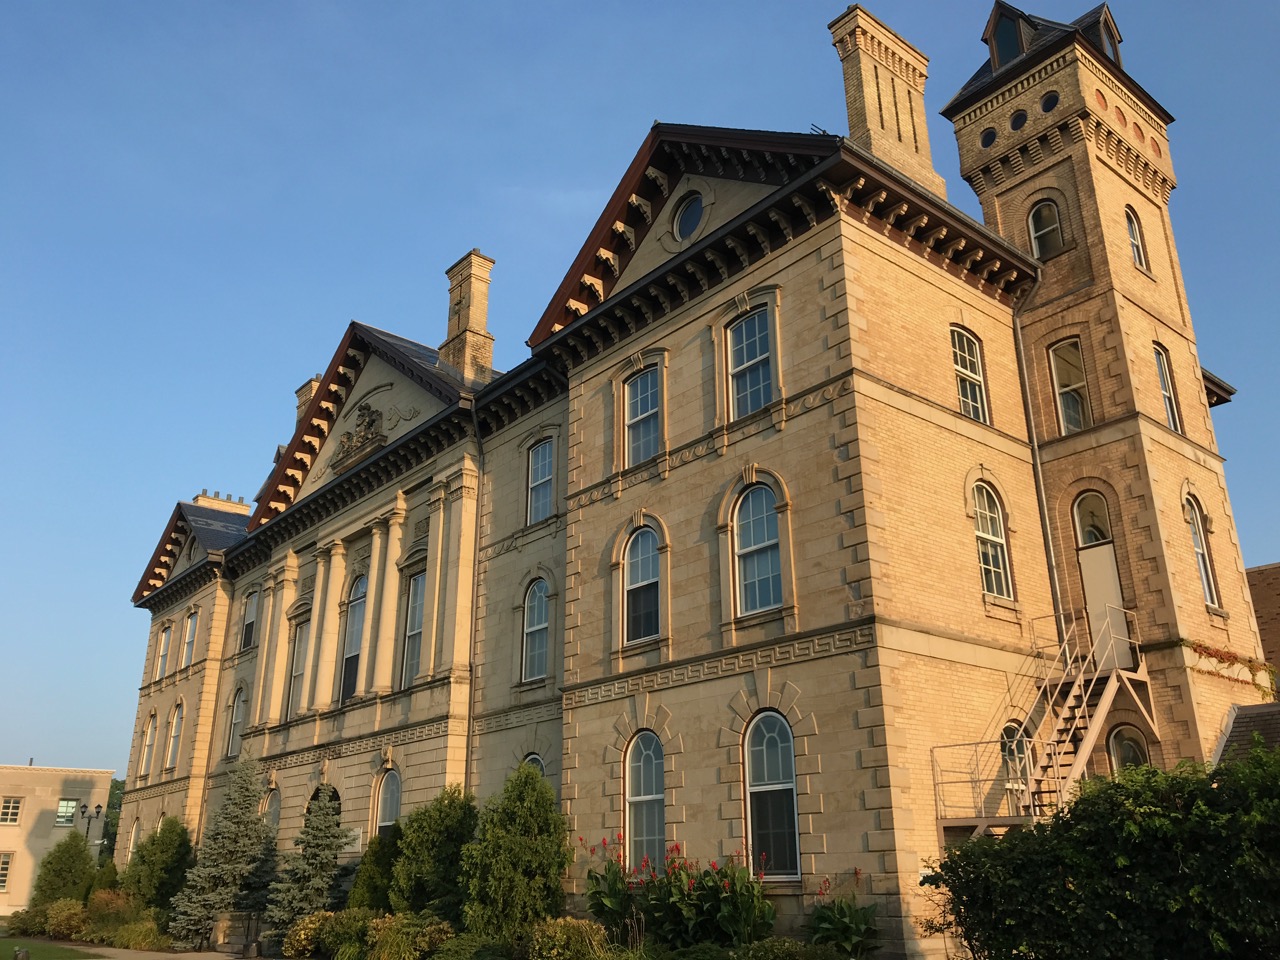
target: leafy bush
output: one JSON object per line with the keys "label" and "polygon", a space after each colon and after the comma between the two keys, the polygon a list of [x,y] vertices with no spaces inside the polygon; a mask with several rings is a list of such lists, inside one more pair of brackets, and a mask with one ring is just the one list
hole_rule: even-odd
{"label": "leafy bush", "polygon": [[168,909],[174,896],[182,889],[188,870],[194,865],[195,859],[189,834],[184,824],[175,817],[165,816],[158,829],[137,845],[120,882],[122,889],[144,905]]}
{"label": "leafy bush", "polygon": [[1116,958],[1226,956],[1256,958],[1280,956],[1280,872],[1280,749],[1256,748],[1239,761],[1223,763],[1210,771],[1188,764],[1168,773],[1144,766],[1083,784],[1079,797],[1050,820],[1000,839],[979,838],[950,850],[924,884],[936,889],[942,913],[922,926],[925,931],[954,933],[975,958],[1064,957]]}
{"label": "leafy bush", "polygon": [[727,948],[718,944],[702,943],[692,946],[683,948],[670,952],[669,957],[673,960],[731,960],[733,953]]}
{"label": "leafy bush", "polygon": [[787,937],[771,937],[734,949],[731,953],[732,960],[841,960],[842,956],[835,947],[829,944],[806,943]]}
{"label": "leafy bush", "polygon": [[98,890],[91,894],[87,906],[87,933],[84,938],[91,942],[105,944],[109,943],[117,930],[124,925],[135,922],[143,918],[145,908],[127,894],[119,890]]}
{"label": "leafy bush", "polygon": [[439,946],[432,955],[432,960],[512,960],[512,951],[507,943],[482,934],[474,933],[465,933],[448,940]]}
{"label": "leafy bush", "polygon": [[415,960],[437,952],[442,945],[452,940],[456,931],[451,925],[426,911],[419,913],[399,913],[392,916],[372,920],[368,925],[367,941],[369,945],[369,960]]}
{"label": "leafy bush", "polygon": [[83,904],[92,885],[96,869],[85,838],[80,832],[73,830],[51,849],[41,861],[29,903],[29,907],[44,906],[63,899],[74,899]]}
{"label": "leafy bush", "polygon": [[851,897],[822,901],[815,905],[807,924],[808,939],[812,944],[829,945],[837,950],[841,957],[861,960],[879,948],[879,933],[875,923],[875,904],[860,906]]}
{"label": "leafy bush", "polygon": [[168,950],[172,944],[171,939],[160,931],[155,920],[149,918],[138,920],[124,925],[117,929],[110,942],[111,946],[122,949],[154,951]]}
{"label": "leafy bush", "polygon": [[473,839],[479,817],[474,797],[456,784],[449,784],[429,803],[414,810],[401,821],[399,856],[392,867],[393,878],[388,893],[390,904],[397,912],[431,910],[441,918],[457,924],[461,919],[467,892],[458,869],[465,845]]}
{"label": "leafy bush", "polygon": [[[344,947],[355,946],[355,957],[363,954],[370,922],[380,916],[379,912],[363,908],[356,908],[335,912],[326,919],[317,934],[317,942],[328,956],[337,957]],[[348,949],[347,954],[353,953]]]}
{"label": "leafy bush", "polygon": [[318,911],[298,919],[289,927],[283,942],[282,950],[284,957],[294,960],[312,956],[316,951],[320,934],[325,924],[333,914],[329,911]]}
{"label": "leafy bush", "polygon": [[65,940],[79,939],[88,926],[88,915],[84,905],[80,900],[67,898],[55,901],[48,905],[45,931],[52,939]]}
{"label": "leafy bush", "polygon": [[43,936],[46,931],[47,909],[43,906],[33,906],[25,910],[15,911],[7,919],[6,924],[7,936],[18,937]]}
{"label": "leafy bush", "polygon": [[532,927],[528,942],[528,960],[594,960],[605,951],[608,939],[605,929],[601,924],[594,921],[563,917],[539,922]]}
{"label": "leafy bush", "polygon": [[119,884],[118,872],[113,860],[107,860],[100,863],[96,871],[90,893],[102,890],[115,890]]}
{"label": "leafy bush", "polygon": [[566,823],[549,782],[533,765],[522,763],[507,780],[502,793],[488,800],[479,818],[475,840],[463,849],[462,864],[469,890],[463,916],[468,930],[507,939],[537,921],[559,915],[564,899],[561,879],[572,857],[567,841]]}
{"label": "leafy bush", "polygon": [[370,840],[357,869],[347,900],[347,908],[366,908],[385,913],[390,912],[392,908],[390,893],[395,865],[400,856],[402,829],[398,822],[393,824],[387,836],[374,835]]}

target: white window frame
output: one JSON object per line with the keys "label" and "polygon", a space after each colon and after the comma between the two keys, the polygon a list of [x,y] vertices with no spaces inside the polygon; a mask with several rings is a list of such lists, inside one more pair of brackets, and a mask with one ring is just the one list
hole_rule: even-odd
{"label": "white window frame", "polygon": [[421,670],[426,571],[421,570],[409,576],[408,581],[404,647],[402,652],[401,675],[401,690],[410,687]]}
{"label": "white window frame", "polygon": [[[1113,775],[1128,767],[1146,765],[1150,765],[1150,751],[1148,742],[1146,737],[1139,728],[1131,724],[1122,723],[1115,726],[1108,734],[1106,740],[1108,758],[1111,764]],[[1138,744],[1144,759],[1142,764],[1124,764],[1117,754],[1117,745],[1116,741],[1126,737]]]}
{"label": "white window frame", "polygon": [[244,601],[244,612],[241,638],[240,651],[246,650],[254,645],[257,616],[260,599],[260,593],[257,589],[249,592]]}
{"label": "white window frame", "polygon": [[161,629],[158,642],[158,648],[153,679],[158,680],[165,676],[172,635],[172,624],[167,624]]}
{"label": "white window frame", "polygon": [[[977,337],[964,328],[952,325],[950,332],[952,356],[956,379],[959,408],[961,414],[980,423],[991,424],[985,381],[981,344]],[[966,385],[976,392],[976,398],[966,393]]]}
{"label": "white window frame", "polygon": [[150,714],[147,724],[145,728],[138,777],[146,777],[150,775],[158,724],[158,718],[154,709]]}
{"label": "white window frame", "polygon": [[360,695],[359,684],[360,663],[362,655],[366,608],[368,593],[368,576],[361,574],[354,579],[347,595],[342,661],[339,681],[338,702],[343,703]]}
{"label": "white window frame", "polygon": [[13,852],[0,852],[0,892],[8,892],[8,879],[12,868]]}
{"label": "white window frame", "polygon": [[535,767],[541,776],[546,777],[546,765],[541,755],[535,752],[530,752],[520,761]]}
{"label": "white window frame", "polygon": [[[743,751],[748,849],[752,872],[762,874],[765,881],[783,881],[800,879],[800,865],[798,806],[798,794],[795,775],[795,741],[794,732],[785,716],[775,711],[767,710],[757,714],[746,728],[743,743]],[[789,792],[792,812],[791,830],[794,844],[795,871],[780,871],[769,864],[767,857],[762,864],[753,811],[755,798],[760,794]],[[770,780],[769,759],[765,751],[766,744],[762,744],[759,752],[753,745],[753,736],[765,723],[776,724],[775,729],[785,730],[790,754],[790,775],[787,777],[780,761],[777,777]],[[764,770],[757,770],[763,760]],[[781,753],[777,759],[783,760]]]}
{"label": "white window frame", "polygon": [[302,713],[306,705],[304,700],[307,663],[310,653],[311,617],[295,622],[292,630],[293,636],[290,653],[290,671],[286,693],[285,710],[285,720],[292,719]]}
{"label": "white window frame", "polygon": [[[769,307],[762,305],[751,310],[728,325],[726,332],[730,420],[742,419],[770,405],[776,397],[776,380],[773,361],[774,349],[774,340]],[[738,382],[749,380],[752,374],[759,369],[764,369],[765,396],[756,405],[740,404]],[[745,353],[746,341],[738,342],[738,335],[745,330],[749,322],[762,325],[762,333],[758,331],[754,342],[764,341],[764,350],[749,358],[734,359],[738,351]],[[743,394],[749,400],[757,385],[748,385]]]}
{"label": "white window frame", "polygon": [[[662,401],[663,385],[661,368],[652,364],[642,369],[623,382],[624,422],[626,439],[625,462],[628,468],[648,461],[659,455],[662,449]],[[643,397],[633,392],[642,383],[648,384],[651,380],[653,386]],[[638,408],[639,401],[646,398],[651,402],[648,406]],[[652,433],[641,437],[638,432],[642,429],[650,429],[651,424]],[[646,446],[636,450],[641,441],[646,441]],[[651,440],[652,450],[648,449],[648,440]]]}
{"label": "white window frame", "polygon": [[1191,536],[1193,551],[1201,584],[1205,602],[1209,607],[1220,608],[1219,599],[1207,537],[1207,527],[1202,509],[1194,497],[1188,496],[1184,503]]}
{"label": "white window frame", "polygon": [[263,798],[261,814],[263,821],[278,831],[282,802],[281,793],[278,787],[272,787]]}
{"label": "white window frame", "polygon": [[[1076,533],[1077,546],[1083,548],[1103,543],[1113,542],[1114,538],[1109,516],[1109,506],[1104,495],[1098,490],[1086,490],[1079,494],[1073,503],[1073,516]],[[1103,527],[1096,522],[1090,522],[1082,512],[1094,497],[1102,504],[1100,519]]]}
{"label": "white window frame", "polygon": [[1159,385],[1166,415],[1166,422],[1170,429],[1182,435],[1183,430],[1173,382],[1171,364],[1167,350],[1160,343],[1155,343],[1153,347]]}
{"label": "white window frame", "polygon": [[984,594],[1012,601],[1014,597],[1014,591],[1007,539],[1007,524],[1003,507],[995,490],[984,482],[978,481],[972,488],[974,511],[974,527],[977,544],[979,567]]}
{"label": "white window frame", "polygon": [[[732,515],[732,528],[734,551],[735,603],[738,616],[743,616],[781,608],[784,604],[781,541],[777,512],[777,496],[769,485],[762,483],[754,483],[743,490],[737,499]],[[776,592],[776,600],[766,603],[757,602],[749,606],[746,594],[746,567],[749,562],[769,555],[773,557],[773,572],[770,576],[771,592]],[[772,525],[772,538],[744,545],[743,509],[747,502],[760,491],[771,502],[766,505],[762,516],[766,525],[766,536],[768,536],[768,527]],[[755,578],[752,583],[762,583],[764,578]]]}
{"label": "white window frame", "polygon": [[[387,769],[378,783],[378,796],[375,819],[375,836],[384,837],[389,833],[399,819],[402,806],[402,794],[403,782],[401,776],[395,769]],[[388,784],[395,783],[395,807],[394,816],[387,818]]]}
{"label": "white window frame", "polygon": [[0,801],[0,825],[16,825],[20,823],[23,797],[2,797]]}
{"label": "white window frame", "polygon": [[[1039,260],[1050,259],[1066,249],[1065,235],[1062,230],[1061,212],[1057,203],[1051,199],[1043,199],[1036,202],[1029,211],[1027,221],[1033,256]],[[1053,212],[1053,224],[1038,228],[1035,222],[1037,212],[1050,207]],[[1041,240],[1056,233],[1058,247],[1042,254],[1042,248],[1047,245]]]}
{"label": "white window frame", "polygon": [[79,803],[78,799],[60,798],[56,809],[54,827],[74,827],[76,814]]}
{"label": "white window frame", "polygon": [[126,865],[130,862],[136,850],[138,843],[141,830],[141,821],[137,816],[131,828],[126,856]]}
{"label": "white window frame", "polygon": [[1145,247],[1145,243],[1140,221],[1132,208],[1126,206],[1125,213],[1126,227],[1132,256],[1135,264],[1141,270],[1149,272],[1149,263]]}
{"label": "white window frame", "polygon": [[[1080,337],[1070,337],[1053,344],[1049,349],[1050,363],[1061,435],[1065,436],[1090,429],[1094,424],[1086,374],[1083,347]],[[1061,374],[1067,363],[1065,358],[1060,358],[1059,351],[1073,346],[1078,356],[1080,373],[1079,379],[1064,380]],[[1080,402],[1081,422],[1078,426],[1067,422],[1066,408],[1064,404],[1064,396],[1072,395]]]}
{"label": "white window frame", "polygon": [[[665,847],[665,752],[660,738],[651,730],[645,729],[636,734],[628,748],[625,770],[626,844],[627,866],[636,869],[661,869],[664,863]],[[642,837],[636,818],[648,809],[658,809],[659,813],[660,836]],[[654,788],[645,792],[646,785]],[[646,784],[646,780],[654,780],[652,784]]]}
{"label": "white window frame", "polygon": [[167,741],[164,762],[164,770],[172,770],[176,768],[180,745],[184,715],[183,703],[179,701],[171,712],[167,730]]}
{"label": "white window frame", "polygon": [[555,456],[553,438],[544,438],[529,448],[527,460],[528,482],[527,513],[527,524],[534,524],[555,514],[554,504]]}
{"label": "white window frame", "polygon": [[[544,680],[549,673],[550,621],[550,587],[545,579],[540,578],[533,581],[525,591],[522,615],[523,636],[521,660],[521,681],[526,682]],[[540,590],[541,621],[533,619],[537,614],[537,608],[531,603],[535,592]]]}
{"label": "white window frame", "polygon": [[230,709],[230,717],[226,750],[226,757],[231,758],[238,757],[241,750],[243,728],[247,718],[248,706],[248,696],[245,687],[239,685],[234,693]]}
{"label": "white window frame", "polygon": [[[660,638],[662,634],[661,538],[650,526],[641,526],[634,531],[628,539],[624,555],[624,610],[623,645],[641,643]],[[651,588],[656,598],[654,631],[642,636],[631,636],[632,610],[633,601],[645,588]],[[644,558],[633,557],[633,551],[644,541],[652,541],[651,564],[651,575],[642,569],[639,561]]]}
{"label": "white window frame", "polygon": [[199,615],[198,611],[192,611],[186,618],[184,638],[181,661],[178,668],[184,668],[190,666],[193,661],[197,629],[198,629]]}

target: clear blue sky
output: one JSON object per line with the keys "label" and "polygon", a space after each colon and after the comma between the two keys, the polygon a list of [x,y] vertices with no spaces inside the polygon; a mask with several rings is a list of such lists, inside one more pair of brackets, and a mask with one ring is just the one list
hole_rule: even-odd
{"label": "clear blue sky", "polygon": [[[525,339],[653,120],[796,131],[846,131],[840,69],[825,26],[844,5],[814,0],[613,3],[257,2],[186,3],[5,0],[0,6],[0,310],[9,348],[3,381],[8,469],[0,474],[5,540],[0,580],[3,711],[0,762],[125,768],[149,618],[128,601],[175,502],[207,488],[252,497],[294,424],[294,388],[324,367],[349,319],[358,319],[434,345],[444,338],[447,266],[473,246],[496,258],[489,314],[500,368],[526,357]],[[1215,418],[1247,565],[1280,561],[1276,417],[1279,412],[1275,160],[1280,147],[1272,116],[1280,16],[1274,3],[1114,2],[1126,69],[1175,115],[1170,147],[1180,183],[1171,200],[1174,225],[1204,364],[1241,391]],[[986,57],[979,40],[991,4],[977,0],[872,0],[871,10],[932,58],[927,104],[934,114]],[[950,125],[935,115],[930,127],[934,156],[955,204],[978,216],[976,200],[958,176]],[[1093,0],[1046,0],[1027,9],[1060,20],[1083,14]]]}

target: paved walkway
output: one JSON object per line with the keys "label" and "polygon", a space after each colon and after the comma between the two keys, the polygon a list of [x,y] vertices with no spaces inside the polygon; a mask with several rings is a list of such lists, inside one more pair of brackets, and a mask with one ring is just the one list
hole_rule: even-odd
{"label": "paved walkway", "polygon": [[81,949],[88,953],[111,960],[175,960],[180,957],[184,960],[228,960],[231,955],[214,952],[182,952],[133,950],[94,945],[77,945],[76,949]]}

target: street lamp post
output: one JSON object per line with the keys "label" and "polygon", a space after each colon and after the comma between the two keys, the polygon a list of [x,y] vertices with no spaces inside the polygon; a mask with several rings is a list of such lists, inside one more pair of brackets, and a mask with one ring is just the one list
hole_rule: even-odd
{"label": "street lamp post", "polygon": [[88,839],[92,822],[100,817],[103,809],[101,804],[95,805],[93,816],[89,816],[87,803],[82,803],[80,810],[81,817],[86,821],[86,840]]}

